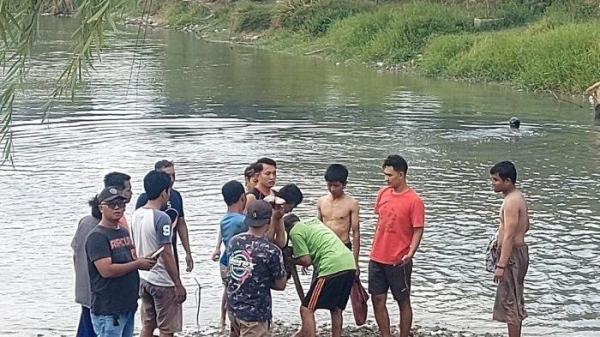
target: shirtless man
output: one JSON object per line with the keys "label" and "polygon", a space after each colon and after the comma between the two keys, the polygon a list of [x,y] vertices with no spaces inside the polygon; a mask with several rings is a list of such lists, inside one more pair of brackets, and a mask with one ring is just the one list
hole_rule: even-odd
{"label": "shirtless man", "polygon": [[523,292],[524,288],[524,279],[527,272],[529,262],[528,247],[525,242],[525,234],[530,228],[527,202],[521,191],[516,188],[517,174],[515,166],[510,161],[503,161],[494,165],[490,170],[491,179],[494,192],[501,192],[504,196],[504,200],[500,210],[500,221],[497,239],[499,256],[493,280],[498,284],[493,312],[493,319],[499,321],[507,323],[509,337],[521,336],[522,322],[527,316],[524,306]]}
{"label": "shirtless man", "polygon": [[254,164],[261,164],[254,167],[258,170],[258,179],[256,186],[249,191],[248,191],[247,195],[246,212],[248,207],[253,201],[262,199],[266,196],[273,194],[272,188],[275,186],[276,180],[277,170],[277,166],[275,161],[269,158],[261,158]]}
{"label": "shirtless man", "polygon": [[[327,169],[325,173],[325,178],[329,193],[318,200],[317,207],[317,218],[332,230],[353,253],[354,258],[356,265],[356,273],[359,274],[358,261],[360,250],[359,205],[354,198],[346,194],[344,190],[347,183],[348,171],[345,166],[338,164],[332,164]],[[352,240],[350,240],[350,233],[352,233]]]}

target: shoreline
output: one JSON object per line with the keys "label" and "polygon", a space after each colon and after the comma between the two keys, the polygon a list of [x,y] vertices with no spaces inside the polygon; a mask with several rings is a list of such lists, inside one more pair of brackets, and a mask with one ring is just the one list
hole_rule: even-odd
{"label": "shoreline", "polygon": [[[450,330],[439,326],[425,327],[418,325],[413,325],[411,332],[411,337],[500,337],[504,335],[493,333],[486,333],[480,334],[462,330],[458,331],[454,330]],[[380,337],[376,323],[368,319],[365,325],[358,327],[350,323],[343,327],[342,335],[345,337]],[[195,330],[187,330],[181,333],[180,336],[189,337],[227,337],[229,331],[227,327],[222,333],[219,328],[214,326]],[[299,325],[295,324],[285,323],[279,320],[275,320],[272,324],[272,337],[292,337],[296,331],[298,331]],[[317,327],[317,337],[330,337],[330,326],[327,324],[322,324]],[[399,333],[397,326],[392,326],[392,335],[397,336]]]}
{"label": "shoreline", "polygon": [[[361,65],[374,71],[408,75],[418,77],[450,81],[467,84],[494,85],[503,86],[515,91],[541,95],[553,98],[557,104],[569,104],[581,109],[589,109],[593,115],[593,107],[588,100],[588,95],[581,90],[575,91],[565,91],[542,88],[529,88],[510,80],[494,80],[482,78],[465,76],[444,76],[440,74],[433,74],[423,70],[422,60],[423,55],[419,54],[417,57],[404,62],[393,63],[381,61],[358,61],[354,59],[336,60],[334,55],[328,52],[332,47],[314,48],[306,49],[306,46],[279,48],[275,45],[278,38],[272,29],[268,30],[243,32],[233,32],[231,27],[224,28],[222,23],[212,17],[214,13],[208,15],[207,23],[202,25],[193,23],[182,25],[169,24],[166,19],[158,13],[143,18],[139,16],[128,16],[121,18],[122,23],[128,26],[132,26],[153,29],[163,29],[195,34],[197,38],[208,43],[215,43],[236,46],[251,47],[272,52],[307,57],[314,57],[339,66],[351,64]],[[502,35],[503,31],[498,31],[494,33]],[[217,1],[213,7],[219,7]]]}

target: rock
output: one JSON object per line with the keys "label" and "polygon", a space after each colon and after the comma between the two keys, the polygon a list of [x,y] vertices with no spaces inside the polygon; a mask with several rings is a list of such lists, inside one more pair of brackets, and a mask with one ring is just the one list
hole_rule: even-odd
{"label": "rock", "polygon": [[384,63],[382,62],[377,62],[376,65],[378,67],[383,67],[384,65]]}

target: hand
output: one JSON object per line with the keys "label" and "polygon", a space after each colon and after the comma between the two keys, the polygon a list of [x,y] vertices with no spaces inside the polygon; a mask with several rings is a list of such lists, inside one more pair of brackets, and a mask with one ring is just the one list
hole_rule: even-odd
{"label": "hand", "polygon": [[176,284],[175,287],[175,299],[177,303],[183,303],[186,299],[187,294],[185,289],[182,284]]}
{"label": "hand", "polygon": [[194,266],[194,262],[192,257],[191,254],[187,254],[185,259],[186,261],[187,268],[186,269],[187,272],[191,272],[192,271]]}
{"label": "hand", "polygon": [[413,255],[409,253],[410,254],[407,254],[403,257],[401,261],[401,265],[409,262],[412,260]]}
{"label": "hand", "polygon": [[157,261],[157,259],[153,259],[145,257],[141,257],[136,260],[137,262],[137,269],[142,270],[149,270],[154,267]]}
{"label": "hand", "polygon": [[276,205],[273,207],[272,214],[272,218],[276,220],[281,220],[284,214],[284,207],[283,209],[282,205]]}
{"label": "hand", "polygon": [[215,262],[219,261],[219,260],[221,253],[220,249],[216,249],[213,253],[211,259]]}
{"label": "hand", "polygon": [[499,283],[502,279],[504,275],[504,268],[499,268],[497,267],[494,274],[494,281],[495,283]]}

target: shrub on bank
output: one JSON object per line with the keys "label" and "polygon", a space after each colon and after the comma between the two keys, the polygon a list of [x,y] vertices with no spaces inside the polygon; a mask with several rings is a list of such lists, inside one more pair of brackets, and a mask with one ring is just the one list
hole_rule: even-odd
{"label": "shrub on bank", "polygon": [[358,13],[372,10],[374,7],[374,2],[365,0],[322,0],[320,1],[305,3],[303,1],[295,2],[284,1],[278,4],[274,10],[274,26],[296,32],[301,31],[305,32],[312,36],[321,36],[327,32],[332,24],[340,20]]}
{"label": "shrub on bank", "polygon": [[425,50],[420,64],[424,72],[431,75],[492,81],[509,81],[531,89],[554,90],[565,92],[580,92],[600,77],[600,71],[597,66],[600,62],[600,21],[585,23],[575,23],[533,30],[530,28],[475,35],[466,35],[442,36],[432,40]]}
{"label": "shrub on bank", "polygon": [[380,61],[395,63],[407,61],[413,58],[419,53],[429,37],[441,34],[449,34],[472,30],[473,16],[461,7],[447,6],[432,4],[412,3],[400,6],[385,6],[372,13],[359,14],[353,17],[341,21],[333,26],[327,37],[329,43],[342,58],[353,58],[359,61],[365,61],[369,62]]}
{"label": "shrub on bank", "polygon": [[244,1],[237,3],[231,16],[231,29],[235,32],[241,32],[262,31],[270,28],[272,20],[272,6],[254,3],[247,1]]}
{"label": "shrub on bank", "polygon": [[197,24],[201,23],[203,19],[210,15],[210,11],[207,8],[196,3],[174,2],[166,2],[165,17],[166,21],[170,26],[181,27],[193,24]]}

